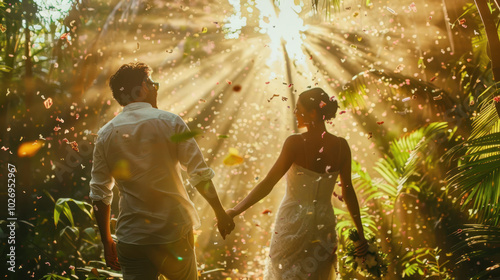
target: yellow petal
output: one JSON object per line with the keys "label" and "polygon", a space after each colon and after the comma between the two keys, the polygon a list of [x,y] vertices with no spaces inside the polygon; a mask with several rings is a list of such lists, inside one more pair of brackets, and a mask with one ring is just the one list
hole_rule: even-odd
{"label": "yellow petal", "polygon": [[244,159],[236,154],[234,154],[230,152],[230,154],[226,156],[224,160],[223,161],[224,164],[228,166],[231,166],[240,164],[244,162]]}
{"label": "yellow petal", "polygon": [[112,171],[112,175],[115,179],[120,180],[125,180],[130,179],[131,175],[130,169],[130,165],[128,161],[126,160],[120,160],[116,162]]}
{"label": "yellow petal", "polygon": [[18,156],[21,157],[31,157],[35,155],[38,151],[40,148],[44,146],[44,141],[39,140],[35,140],[35,141],[26,142],[22,144],[21,145],[18,149]]}
{"label": "yellow petal", "polygon": [[234,155],[239,155],[239,153],[237,149],[233,148],[229,148],[229,154]]}

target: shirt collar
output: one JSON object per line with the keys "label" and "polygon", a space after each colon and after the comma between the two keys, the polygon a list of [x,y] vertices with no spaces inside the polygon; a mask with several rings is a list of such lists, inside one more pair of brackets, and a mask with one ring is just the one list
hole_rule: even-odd
{"label": "shirt collar", "polygon": [[133,102],[123,107],[123,111],[131,111],[140,109],[145,108],[152,108],[152,106],[150,103],[144,102]]}

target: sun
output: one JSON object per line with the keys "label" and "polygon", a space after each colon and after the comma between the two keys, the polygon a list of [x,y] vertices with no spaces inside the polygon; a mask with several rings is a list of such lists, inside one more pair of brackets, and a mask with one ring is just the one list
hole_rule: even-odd
{"label": "sun", "polygon": [[[234,9],[235,13],[227,18],[225,26],[227,31],[226,38],[235,39],[239,37],[242,28],[255,22],[254,30],[261,34],[267,35],[270,41],[267,45],[271,50],[271,54],[266,62],[269,66],[273,63],[282,59],[284,51],[295,64],[305,64],[306,56],[303,51],[302,47],[306,36],[305,33],[308,28],[303,19],[299,15],[303,10],[304,5],[301,1],[298,5],[292,1],[281,1],[275,4],[270,1],[257,1],[253,2],[253,8],[242,9],[239,1],[229,1]],[[250,18],[257,17],[255,21]]]}

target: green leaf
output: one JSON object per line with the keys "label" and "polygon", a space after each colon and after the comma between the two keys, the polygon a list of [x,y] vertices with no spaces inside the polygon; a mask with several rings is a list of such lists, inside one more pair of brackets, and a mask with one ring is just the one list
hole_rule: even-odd
{"label": "green leaf", "polygon": [[12,70],[12,68],[8,66],[4,65],[0,65],[0,71],[5,72],[11,72]]}
{"label": "green leaf", "polygon": [[[98,273],[108,277],[112,277],[121,278],[124,276],[121,273],[113,271],[100,269],[97,268]],[[91,272],[93,268],[94,267],[85,267],[83,268],[77,268],[76,270],[85,272],[89,273],[93,273]]]}
{"label": "green leaf", "polygon": [[72,199],[73,198],[61,198],[57,201],[71,202],[75,203],[85,214],[91,218],[92,218],[92,214],[90,212],[87,208],[92,209],[92,205],[86,202]]}
{"label": "green leaf", "polygon": [[186,132],[175,134],[170,137],[170,140],[175,143],[183,142],[188,140],[202,133],[198,130],[192,130]]}
{"label": "green leaf", "polygon": [[60,204],[56,204],[54,210],[54,221],[56,228],[60,217],[60,215],[63,210],[63,208],[64,206]]}
{"label": "green leaf", "polygon": [[66,201],[63,204],[62,202],[63,208],[63,212],[70,222],[71,226],[75,227],[74,226],[74,221],[72,213],[70,208]]}

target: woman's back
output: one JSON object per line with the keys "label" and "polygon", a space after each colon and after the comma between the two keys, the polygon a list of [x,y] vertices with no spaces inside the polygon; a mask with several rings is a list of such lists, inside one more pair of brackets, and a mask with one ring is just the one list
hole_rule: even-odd
{"label": "woman's back", "polygon": [[343,159],[342,154],[342,145],[345,140],[326,132],[321,134],[305,133],[297,135],[303,141],[296,141],[301,143],[297,145],[296,154],[294,163],[309,170],[319,173],[338,171],[342,164]]}

